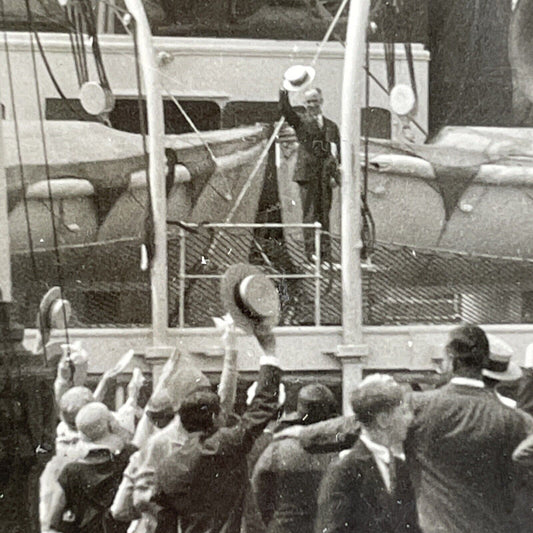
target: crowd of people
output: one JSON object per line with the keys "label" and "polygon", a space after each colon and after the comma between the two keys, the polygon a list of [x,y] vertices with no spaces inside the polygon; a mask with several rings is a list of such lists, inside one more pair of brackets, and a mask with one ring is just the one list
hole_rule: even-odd
{"label": "crowd of people", "polygon": [[229,315],[219,325],[225,350],[224,367],[217,393],[207,378],[180,355],[171,357],[143,413],[136,404],[141,380],[137,379],[129,389],[129,401],[115,414],[102,401],[102,386],[95,393],[82,385],[66,387],[65,382],[80,382],[67,372],[82,373],[87,359],[77,354],[72,365],[59,364],[57,393],[60,409],[56,454],[43,474],[41,493],[41,530],[88,533],[126,532],[193,533],[329,533],[352,532],[496,533],[533,531],[533,487],[529,478],[533,464],[533,418],[531,414],[532,375],[513,363],[513,350],[507,343],[475,326],[461,326],[451,331],[442,363],[443,385],[416,392],[385,374],[368,374],[351,393],[352,416],[339,416],[333,391],[318,381],[299,390],[296,412],[286,413],[280,401],[281,372],[273,335],[265,329],[258,338],[264,351],[258,377],[244,412],[239,418],[233,412],[237,379],[236,327]]}

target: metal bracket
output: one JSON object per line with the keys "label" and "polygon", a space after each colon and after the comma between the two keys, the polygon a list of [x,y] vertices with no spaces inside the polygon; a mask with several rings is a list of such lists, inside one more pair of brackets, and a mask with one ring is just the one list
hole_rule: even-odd
{"label": "metal bracket", "polygon": [[337,351],[334,356],[342,361],[344,360],[352,362],[359,362],[363,363],[370,354],[370,350],[368,345],[364,344],[357,345],[353,344],[349,344],[345,345],[337,345]]}
{"label": "metal bracket", "polygon": [[190,351],[189,353],[194,356],[197,356],[211,358],[222,358],[225,352],[223,347],[212,347],[210,348],[206,348],[201,351]]}

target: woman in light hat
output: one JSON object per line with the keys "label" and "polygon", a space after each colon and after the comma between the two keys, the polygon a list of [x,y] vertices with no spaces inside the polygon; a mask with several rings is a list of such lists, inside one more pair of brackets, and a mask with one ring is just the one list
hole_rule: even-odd
{"label": "woman in light hat", "polygon": [[58,478],[62,489],[54,498],[52,505],[52,531],[65,531],[79,533],[126,533],[129,524],[116,522],[108,512],[130,457],[137,450],[134,446],[125,442],[119,433],[116,421],[107,407],[100,402],[92,402],[80,409],[76,417],[76,426],[87,448],[87,452],[84,457],[66,465]]}

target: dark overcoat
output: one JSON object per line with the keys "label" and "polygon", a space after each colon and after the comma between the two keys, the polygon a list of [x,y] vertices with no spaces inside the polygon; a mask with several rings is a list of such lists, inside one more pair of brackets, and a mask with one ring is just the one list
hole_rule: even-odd
{"label": "dark overcoat", "polygon": [[221,428],[210,434],[200,433],[192,434],[184,445],[159,465],[156,474],[156,501],[166,508],[173,508],[177,513],[180,520],[182,533],[239,533],[240,529],[245,494],[249,487],[249,483],[246,456],[251,449],[255,440],[278,411],[277,398],[281,371],[275,366],[263,365],[260,370],[256,395],[238,423],[234,426]]}
{"label": "dark overcoat", "polygon": [[263,520],[269,533],[312,533],[314,529],[318,492],[321,480],[330,462],[334,458],[334,454],[319,454],[313,455],[305,451],[298,439],[288,438],[273,442],[268,446],[259,459],[255,467],[252,479],[254,493]]}
{"label": "dark overcoat", "polygon": [[408,435],[405,448],[416,494],[421,527],[425,533],[499,533],[518,530],[512,526],[512,512],[515,501],[515,472],[512,462],[512,452],[532,428],[532,419],[526,413],[503,405],[492,391],[488,389],[450,383],[440,389],[413,395],[415,418]]}
{"label": "dark overcoat", "polygon": [[128,443],[119,454],[112,454],[109,450],[103,449],[91,450],[86,457],[73,462],[66,465],[59,476],[59,482],[65,494],[65,511],[72,516],[70,523],[52,524],[53,529],[64,531],[64,526],[68,526],[66,530],[74,533],[125,533],[129,524],[116,521],[110,516],[109,511],[121,481],[123,473],[131,456],[136,450],[135,446]]}
{"label": "dark overcoat", "polygon": [[338,126],[328,118],[323,117],[323,125],[321,129],[317,122],[297,113],[291,105],[286,91],[280,91],[280,109],[283,116],[294,129],[300,145],[298,153],[298,158],[293,180],[301,184],[315,181],[319,184],[323,179],[329,183],[329,178],[339,179],[334,166],[326,168],[327,175],[323,177],[326,161],[331,161],[332,153],[332,144],[336,146],[337,160],[340,153],[340,136]]}
{"label": "dark overcoat", "polygon": [[343,454],[339,460],[331,465],[324,477],[320,489],[315,533],[419,533],[414,492],[412,488],[406,464],[402,461],[397,460],[397,481],[396,488],[392,493],[388,492],[378,467],[372,454],[360,439],[358,440],[353,449]]}

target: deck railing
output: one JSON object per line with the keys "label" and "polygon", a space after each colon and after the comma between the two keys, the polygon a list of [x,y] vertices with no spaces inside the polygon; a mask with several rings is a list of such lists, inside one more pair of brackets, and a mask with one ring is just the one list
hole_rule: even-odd
{"label": "deck railing", "polygon": [[[231,255],[236,241],[232,239],[236,232],[246,232],[245,240],[249,238],[253,239],[253,232],[257,230],[266,231],[273,230],[292,231],[314,231],[314,254],[312,259],[304,262],[304,269],[300,272],[276,272],[273,267],[269,269],[270,258],[260,249],[259,252],[267,269],[267,276],[279,283],[284,280],[311,280],[314,285],[314,325],[318,327],[321,323],[321,285],[323,264],[321,266],[321,240],[322,228],[320,223],[283,224],[279,223],[254,224],[248,223],[213,223],[204,225],[192,224],[182,225],[179,230],[178,320],[178,328],[187,326],[186,291],[188,281],[197,280],[214,280],[218,281],[223,277],[225,269],[233,262],[248,262],[250,253],[247,254],[246,246],[233,255],[234,261],[223,258]],[[190,244],[197,234],[191,232],[199,229],[212,233],[212,241],[209,247],[210,255],[203,258],[206,265],[208,261],[216,261],[215,272],[199,273],[197,268],[191,270],[188,266],[191,262],[190,254],[191,248]],[[301,258],[305,258],[301,251],[304,242],[294,240],[292,253],[297,255]],[[248,252],[252,251],[254,244],[252,243]],[[280,265],[276,265],[277,271]]]}

